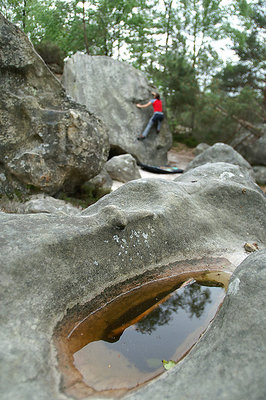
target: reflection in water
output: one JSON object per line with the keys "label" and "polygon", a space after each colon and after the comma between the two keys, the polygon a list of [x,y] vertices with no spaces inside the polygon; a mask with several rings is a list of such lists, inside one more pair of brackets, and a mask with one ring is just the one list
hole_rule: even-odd
{"label": "reflection in water", "polygon": [[[177,288],[157,291],[156,297],[151,297],[151,292],[141,303],[139,299],[136,305],[129,297],[128,303],[129,311],[123,309],[123,299],[118,309],[109,312],[112,317],[104,309],[91,321],[95,327],[99,326],[98,332],[92,336],[91,331],[92,324],[80,325],[77,332],[73,332],[73,344],[74,364],[81,373],[86,384],[98,391],[111,389],[132,388],[154,377],[163,372],[162,359],[178,360],[193,346],[214,316],[225,294],[225,290],[220,286],[206,286],[193,280],[186,286]],[[82,345],[77,346],[77,337],[81,338]],[[104,327],[100,328],[100,323]]]}
{"label": "reflection in water", "polygon": [[183,310],[186,315],[190,319],[194,317],[200,319],[207,305],[212,303],[213,299],[211,299],[211,292],[209,288],[204,288],[196,282],[185,287],[181,293],[181,289],[176,291],[163,303],[159,305],[159,306],[135,325],[138,332],[151,334],[159,326],[170,324],[177,315],[179,309],[180,317]]}

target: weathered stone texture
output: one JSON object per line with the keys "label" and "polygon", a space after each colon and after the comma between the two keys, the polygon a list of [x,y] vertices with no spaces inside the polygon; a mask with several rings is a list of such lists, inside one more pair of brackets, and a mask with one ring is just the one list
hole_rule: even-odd
{"label": "weathered stone texture", "polygon": [[[143,179],[132,181],[106,196],[77,216],[65,216],[41,214],[19,215],[0,213],[1,312],[0,337],[1,367],[1,392],[4,399],[36,400],[61,400],[67,398],[60,391],[60,380],[52,340],[53,329],[69,308],[83,304],[99,295],[102,297],[105,289],[117,286],[148,271],[157,271],[166,266],[188,263],[193,260],[205,267],[206,257],[222,258],[225,267],[232,271],[247,255],[244,248],[245,242],[256,243],[261,250],[266,248],[266,201],[264,195],[255,183],[236,166],[231,164],[211,164],[211,174],[207,180],[206,165],[185,173],[177,182],[168,182],[162,179]],[[182,363],[160,379],[140,389],[135,398],[148,399],[190,399],[195,397],[205,400],[211,392],[211,398],[232,399],[250,398],[260,400],[265,389],[263,368],[266,360],[262,352],[262,341],[265,325],[262,287],[265,283],[265,251],[254,253],[232,279],[231,288],[221,312],[205,336]],[[236,278],[240,280],[239,291],[235,292]]]}
{"label": "weathered stone texture", "polygon": [[99,172],[107,158],[109,150],[107,131],[102,122],[83,107],[68,99],[61,84],[50,71],[35,51],[26,36],[17,28],[0,15],[0,89],[1,93],[0,102],[0,170],[2,178],[0,180],[0,193],[11,193],[17,190],[28,191],[32,186],[47,193],[54,193],[63,188],[71,189],[94,176]]}
{"label": "weathered stone texture", "polygon": [[235,271],[231,279],[227,295],[220,311],[207,332],[192,350],[188,356],[171,370],[156,381],[151,383],[137,393],[127,397],[128,400],[159,400],[163,399],[176,400],[189,400],[197,398],[199,400],[213,399],[226,400],[241,400],[246,399],[261,400],[265,398],[266,391],[265,378],[265,337],[264,332],[266,327],[265,308],[266,304],[264,295],[266,287],[266,251],[261,251],[249,256]]}

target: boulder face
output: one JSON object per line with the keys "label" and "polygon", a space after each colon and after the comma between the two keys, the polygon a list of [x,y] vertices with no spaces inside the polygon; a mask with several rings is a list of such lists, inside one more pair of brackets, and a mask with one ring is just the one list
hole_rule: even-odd
{"label": "boulder face", "polygon": [[77,53],[70,58],[65,63],[63,79],[63,83],[68,94],[80,103],[86,105],[89,111],[93,112],[103,120],[109,129],[109,137],[112,155],[117,155],[128,153],[132,155],[140,162],[149,164],[158,165],[166,164],[167,160],[167,152],[171,146],[172,138],[165,119],[162,124],[161,133],[157,135],[154,127],[150,132],[146,140],[138,142],[137,137],[144,129],[153,112],[152,106],[146,109],[137,109],[136,103],[146,104],[152,97],[151,92],[155,90],[151,87],[143,74],[131,66],[123,62],[117,61],[105,56],[89,56],[81,53]]}
{"label": "boulder face", "polygon": [[243,172],[248,171],[252,177],[254,174],[251,165],[236,151],[230,146],[226,144],[222,143],[217,143],[212,146],[208,148],[193,159],[187,166],[186,171],[190,170],[204,164],[208,163],[212,163],[223,162],[238,165]]}
{"label": "boulder face", "polygon": [[23,32],[0,15],[0,89],[1,93],[0,100],[0,193],[12,193],[18,190],[29,192],[31,187],[52,194],[62,189],[72,190],[81,183],[95,176],[100,171],[108,156],[109,146],[107,131],[104,125],[101,121],[82,106],[67,98],[62,85],[50,71],[35,51],[31,43]]}
{"label": "boulder face", "polygon": [[78,215],[72,216],[38,214],[18,215],[0,213],[0,251],[2,306],[1,311],[0,338],[1,368],[0,381],[2,397],[8,399],[32,400],[40,397],[45,400],[66,398],[61,392],[60,378],[52,336],[54,329],[69,309],[75,308],[97,298],[105,302],[106,289],[114,296],[119,295],[125,285],[142,283],[146,273],[152,280],[166,269],[176,273],[197,268],[203,269],[220,266],[228,271],[233,271],[247,256],[244,246],[245,242],[256,243],[261,251],[254,253],[233,278],[221,317],[214,321],[202,339],[193,349],[190,355],[172,370],[132,395],[137,399],[190,399],[196,397],[200,399],[217,398],[217,392],[225,399],[243,399],[250,398],[257,400],[263,398],[265,357],[261,351],[261,342],[265,328],[263,313],[265,309],[262,287],[265,283],[266,213],[266,198],[256,184],[235,165],[222,163],[208,165],[212,172],[207,179],[207,165],[199,167],[186,173],[175,182],[169,182],[163,179],[140,179],[127,183]]}

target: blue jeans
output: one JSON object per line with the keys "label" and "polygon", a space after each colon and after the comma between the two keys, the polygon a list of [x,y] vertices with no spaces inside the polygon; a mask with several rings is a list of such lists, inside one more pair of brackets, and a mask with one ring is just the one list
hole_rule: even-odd
{"label": "blue jeans", "polygon": [[143,137],[146,137],[148,134],[150,130],[154,123],[157,123],[157,131],[160,131],[161,125],[162,122],[164,118],[164,114],[161,112],[155,112],[151,118],[150,119],[145,129],[142,134]]}

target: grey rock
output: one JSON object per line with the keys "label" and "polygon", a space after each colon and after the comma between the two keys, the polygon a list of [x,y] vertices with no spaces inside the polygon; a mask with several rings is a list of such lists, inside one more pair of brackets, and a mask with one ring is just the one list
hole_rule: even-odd
{"label": "grey rock", "polygon": [[199,143],[201,144],[198,144],[194,150],[195,157],[196,156],[200,154],[206,150],[210,147],[208,144],[204,143]]}
{"label": "grey rock", "polygon": [[1,168],[0,193],[13,193],[19,190],[29,193],[33,187],[50,194],[54,194],[61,189],[71,190],[82,183],[98,174],[107,159],[109,148],[107,129],[99,119],[90,113],[82,106],[67,98],[64,90],[61,84],[48,68],[36,52],[25,34],[17,27],[9,22],[0,13],[0,69],[1,75],[0,88],[1,92],[0,101],[0,150]]}
{"label": "grey rock", "polygon": [[124,154],[126,155],[115,156],[106,162],[105,167],[107,171],[113,180],[116,180],[122,182],[126,182],[137,179],[140,179],[141,177],[135,158],[132,155],[128,154]]}
{"label": "grey rock", "polygon": [[241,400],[246,399],[261,400],[265,398],[266,391],[265,376],[265,364],[266,360],[265,351],[266,342],[264,332],[266,328],[265,308],[266,304],[264,294],[266,287],[266,250],[247,257],[235,271],[231,279],[227,294],[221,309],[206,333],[191,351],[188,356],[171,370],[160,378],[126,399],[135,400],[161,399],[190,400],[196,398],[200,400],[212,399],[227,400]]}
{"label": "grey rock", "polygon": [[188,165],[185,170],[186,171],[207,163],[211,163],[222,162],[229,163],[240,166],[241,170],[247,170],[253,177],[253,171],[251,165],[237,152],[230,146],[223,143],[217,143],[207,149],[202,153],[194,158]]}
{"label": "grey rock", "polygon": [[[237,174],[240,170],[238,166],[223,164],[223,172],[235,173],[235,179],[218,179],[218,173],[208,179],[202,176],[202,184],[189,181],[189,176],[193,171],[185,173],[180,182],[170,182],[163,179],[141,179],[129,182],[100,200],[77,216],[63,216],[48,214],[0,214],[1,315],[0,334],[1,371],[0,375],[1,393],[5,400],[17,399],[24,400],[60,400],[68,398],[61,392],[60,380],[55,350],[52,339],[53,331],[68,309],[85,304],[99,296],[104,299],[104,291],[116,287],[121,290],[122,284],[132,279],[140,283],[145,272],[156,274],[169,267],[182,272],[185,264],[190,270],[192,265],[207,267],[210,259],[231,272],[247,255],[243,244],[256,242],[262,251],[266,246],[266,198],[256,184],[243,174]],[[189,399],[197,397],[205,400],[207,391],[211,393],[210,398],[232,399],[249,398],[259,400],[263,390],[265,357],[262,352],[261,341],[263,337],[264,322],[261,310],[265,309],[262,285],[265,280],[265,269],[259,266],[265,265],[265,252],[254,252],[256,258],[245,264],[248,276],[242,270],[233,278],[229,294],[217,323],[213,323],[207,334],[179,366],[137,393],[140,398]],[[240,279],[240,291],[233,295],[237,287],[235,279]],[[245,396],[248,390],[253,391],[254,396]]]}
{"label": "grey rock", "polygon": [[64,69],[63,82],[67,92],[71,97],[80,103],[86,105],[87,109],[102,119],[109,129],[109,137],[112,155],[117,155],[127,153],[132,154],[139,162],[156,165],[162,165],[167,163],[167,152],[170,148],[172,143],[172,137],[168,127],[166,119],[163,121],[160,135],[156,135],[155,128],[150,131],[148,138],[144,141],[138,141],[137,137],[144,129],[153,112],[152,107],[145,109],[138,109],[135,104],[140,103],[144,104],[152,98],[151,92],[155,90],[154,87],[151,87],[143,73],[126,63],[115,60],[109,57],[101,56],[90,56],[78,52],[70,58],[66,60]]}
{"label": "grey rock", "polygon": [[190,191],[193,190],[193,192],[198,190],[202,190],[203,185],[208,186],[210,190],[211,188],[208,182],[210,181],[214,184],[213,191],[216,191],[216,185],[223,186],[224,184],[227,188],[230,184],[234,185],[238,185],[243,189],[247,187],[252,188],[255,190],[260,190],[259,186],[255,183],[253,179],[247,169],[242,169],[241,166],[229,163],[223,162],[208,162],[192,169],[190,169],[181,175],[177,177],[174,181],[180,183],[185,183],[189,184]]}
{"label": "grey rock", "polygon": [[5,213],[26,214],[31,214],[42,213],[64,215],[78,215],[80,212],[82,210],[69,204],[62,200],[54,198],[48,195],[44,194],[38,194],[36,195],[28,196],[28,200],[24,202],[14,199],[10,200],[7,196],[3,196],[0,200],[0,207]]}
{"label": "grey rock", "polygon": [[266,185],[266,167],[264,166],[253,166],[253,168],[255,180],[258,184],[265,185]]}
{"label": "grey rock", "polygon": [[266,124],[260,124],[256,126],[262,133],[261,137],[257,137],[251,132],[249,130],[243,129],[240,130],[239,134],[236,135],[234,139],[231,143],[231,146],[237,151],[253,166],[257,165],[266,166]]}
{"label": "grey rock", "polygon": [[70,215],[77,215],[81,212],[79,209],[69,204],[62,200],[53,198],[53,197],[42,194],[31,196],[31,199],[24,203],[20,204],[16,212],[19,213],[31,214],[32,213],[47,213],[51,214]]}
{"label": "grey rock", "polygon": [[99,174],[90,180],[86,182],[82,185],[82,190],[83,188],[86,192],[86,189],[92,188],[101,189],[107,191],[111,191],[112,186],[113,182],[111,177],[107,171],[105,165],[102,170],[101,170]]}

